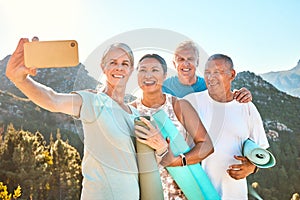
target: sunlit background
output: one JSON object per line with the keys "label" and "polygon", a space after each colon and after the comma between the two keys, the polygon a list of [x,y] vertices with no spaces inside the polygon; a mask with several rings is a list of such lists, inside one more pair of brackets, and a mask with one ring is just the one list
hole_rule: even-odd
{"label": "sunlit background", "polygon": [[289,69],[295,66],[300,58],[300,42],[299,38],[300,28],[300,1],[296,0],[279,1],[267,0],[225,0],[216,0],[208,1],[204,0],[184,1],[175,0],[169,1],[155,0],[151,1],[131,0],[132,1],[112,0],[108,1],[104,0],[54,0],[50,1],[32,0],[21,1],[17,0],[0,0],[0,60],[12,53],[20,37],[31,37],[35,35],[39,36],[41,40],[76,39],[79,43],[80,59],[82,63],[94,49],[104,41],[120,33],[141,28],[160,28],[175,31],[193,39],[197,43],[209,54],[221,53],[227,54],[233,58],[237,71],[249,70],[258,74],[271,71],[277,71]]}

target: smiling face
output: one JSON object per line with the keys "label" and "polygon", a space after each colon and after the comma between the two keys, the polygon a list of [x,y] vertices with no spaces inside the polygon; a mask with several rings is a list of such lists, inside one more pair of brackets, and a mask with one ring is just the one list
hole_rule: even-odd
{"label": "smiling face", "polygon": [[133,70],[133,67],[128,55],[125,51],[119,48],[113,48],[109,50],[105,56],[101,65],[101,67],[103,71],[107,78],[107,83],[112,86],[122,85],[126,85],[127,82]]}
{"label": "smiling face", "polygon": [[143,91],[144,92],[153,92],[162,91],[162,84],[166,77],[166,73],[164,73],[162,65],[157,59],[153,58],[146,58],[139,62],[138,67],[138,75],[137,73],[139,86]]}
{"label": "smiling face", "polygon": [[207,87],[208,91],[210,95],[223,96],[229,94],[231,91],[231,83],[234,79],[235,75],[235,70],[223,59],[214,59],[216,60],[212,60],[208,61],[205,68],[204,77]]}
{"label": "smiling face", "polygon": [[183,49],[179,49],[175,52],[175,56],[173,62],[174,65],[177,71],[180,82],[185,85],[191,85],[195,83],[196,81],[196,75],[195,75],[197,64],[198,66],[198,56],[194,50],[195,49],[189,48],[185,48]]}

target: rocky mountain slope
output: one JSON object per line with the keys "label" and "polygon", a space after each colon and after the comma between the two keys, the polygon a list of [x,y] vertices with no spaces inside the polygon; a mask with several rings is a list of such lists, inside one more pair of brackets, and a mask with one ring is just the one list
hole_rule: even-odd
{"label": "rocky mountain slope", "polygon": [[[6,66],[10,56],[6,56],[0,63],[0,128],[2,124],[4,130],[9,123],[13,123],[16,128],[23,128],[24,130],[28,130],[34,133],[37,130],[43,133],[46,139],[49,139],[51,133],[55,134],[58,128],[60,129],[63,139],[68,139],[72,145],[82,148],[82,138],[74,137],[74,133],[78,136],[81,132],[81,126],[80,122],[76,121],[70,116],[59,113],[51,113],[35,105],[23,95],[5,75]],[[65,92],[67,93],[75,90],[94,89],[99,84],[96,80],[89,76],[83,65],[79,64],[79,66],[67,68],[59,68],[39,69],[37,76],[33,77],[37,81],[51,87],[58,92]]]}
{"label": "rocky mountain slope", "polygon": [[[249,177],[248,181],[251,183],[258,183],[257,192],[265,199],[290,199],[293,193],[300,191],[299,176],[300,178],[300,148],[300,125],[299,121],[300,117],[300,99],[289,95],[277,89],[271,84],[252,72],[239,72],[233,84],[233,88],[247,87],[253,95],[253,102],[258,109],[263,119],[265,128],[270,144],[270,150],[275,156],[277,160],[277,164],[273,169],[261,170],[256,174]],[[69,116],[57,113],[51,113],[42,109],[23,96],[20,92],[5,76],[5,69],[9,56],[0,61],[0,136],[8,123],[13,123],[16,128],[22,128],[34,132],[38,130],[45,135],[46,140],[51,135],[48,133],[54,133],[59,129],[63,138],[68,140],[70,144],[74,146],[82,153],[82,138],[80,134],[80,123],[76,122]],[[82,64],[74,68],[42,69],[34,79],[51,87],[60,92],[69,92],[74,90],[95,88],[98,82],[90,77]]]}

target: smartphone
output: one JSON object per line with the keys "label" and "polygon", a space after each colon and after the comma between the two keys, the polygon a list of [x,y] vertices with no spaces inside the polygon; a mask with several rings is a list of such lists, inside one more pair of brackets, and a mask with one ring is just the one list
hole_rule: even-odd
{"label": "smartphone", "polygon": [[[140,120],[140,117],[136,117],[134,120],[134,124],[137,125],[141,126],[145,128],[149,129],[149,128],[145,123]],[[150,116],[140,116],[143,117],[150,121]]]}
{"label": "smartphone", "polygon": [[24,62],[26,67],[33,68],[31,67],[40,68],[46,68],[69,67],[73,67],[79,65],[78,47],[78,43],[74,40],[60,40],[56,41],[35,41],[29,42],[24,44]]}

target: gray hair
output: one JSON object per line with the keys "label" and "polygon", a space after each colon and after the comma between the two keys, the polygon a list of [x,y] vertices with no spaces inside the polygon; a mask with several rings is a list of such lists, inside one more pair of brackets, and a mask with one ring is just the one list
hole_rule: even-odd
{"label": "gray hair", "polygon": [[179,51],[181,50],[192,49],[196,55],[197,57],[195,58],[199,59],[199,49],[197,45],[193,41],[187,40],[189,41],[184,41],[180,43],[179,44],[176,48],[175,50],[175,54]]}
{"label": "gray hair", "polygon": [[234,67],[232,59],[228,56],[223,54],[215,54],[211,56],[210,56],[207,61],[208,64],[209,61],[218,60],[224,60],[226,64],[226,65],[230,67],[230,69],[233,69]]}
{"label": "gray hair", "polygon": [[131,49],[127,44],[123,43],[115,43],[111,45],[104,51],[101,61],[101,65],[103,65],[105,61],[106,57],[109,51],[110,52],[112,50],[116,49],[120,49],[124,51],[129,58],[131,67],[133,67],[134,63],[134,57],[133,53]]}

